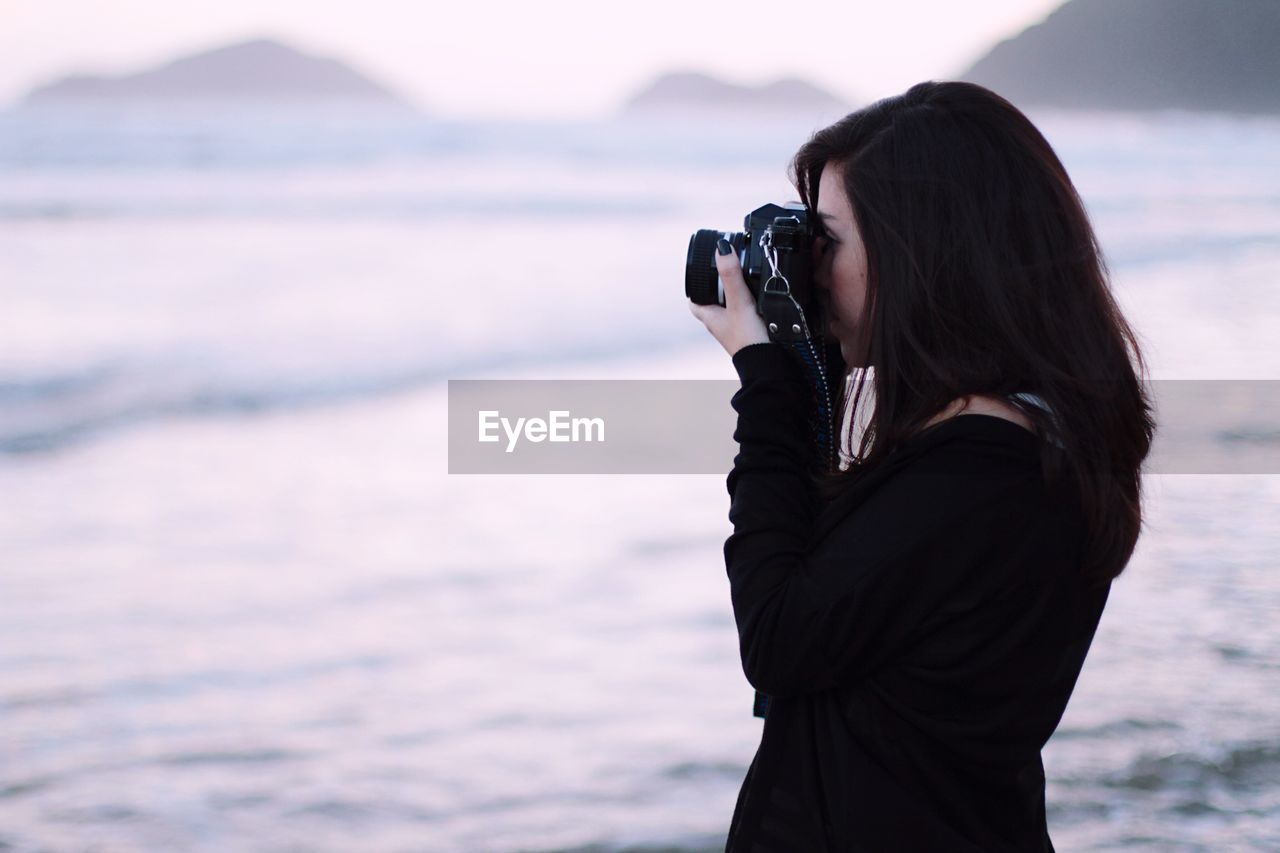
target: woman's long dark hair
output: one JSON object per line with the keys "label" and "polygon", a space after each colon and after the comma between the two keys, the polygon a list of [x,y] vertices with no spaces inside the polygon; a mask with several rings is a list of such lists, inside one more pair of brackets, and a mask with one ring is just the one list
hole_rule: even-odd
{"label": "woman's long dark hair", "polygon": [[848,469],[819,478],[828,497],[849,485],[960,396],[1031,392],[1047,403],[1053,417],[1034,408],[1026,412],[1045,440],[1041,466],[1049,485],[1068,475],[1078,495],[1086,528],[1083,571],[1090,582],[1104,585],[1124,571],[1142,527],[1141,470],[1155,431],[1151,402],[1139,377],[1148,374],[1136,337],[1112,297],[1106,264],[1082,203],[1063,166],[1045,138],[1019,110],[994,92],[972,83],[928,81],[866,107],[815,133],[791,161],[791,177],[808,209],[816,209],[820,174],[831,163],[839,168],[868,257],[868,349],[860,363],[872,366],[874,403],[870,418],[859,417],[863,381],[849,400],[848,385],[837,411],[849,411],[848,447],[861,420],[867,424]]}

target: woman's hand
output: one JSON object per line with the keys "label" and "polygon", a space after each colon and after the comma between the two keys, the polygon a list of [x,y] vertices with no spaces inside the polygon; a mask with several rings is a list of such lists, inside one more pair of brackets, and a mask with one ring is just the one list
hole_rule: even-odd
{"label": "woman's hand", "polygon": [[739,260],[728,241],[721,239],[718,244],[718,251],[715,259],[719,275],[723,285],[726,305],[721,306],[717,304],[701,305],[689,301],[690,310],[696,318],[700,320],[731,357],[744,347],[751,344],[769,342],[770,338],[763,320],[757,312],[754,298],[744,280]]}

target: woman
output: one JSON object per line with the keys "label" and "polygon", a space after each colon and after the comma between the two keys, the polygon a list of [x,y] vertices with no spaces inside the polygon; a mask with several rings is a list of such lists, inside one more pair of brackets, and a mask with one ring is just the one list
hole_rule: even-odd
{"label": "woman", "polygon": [[[847,413],[848,468],[815,474],[804,376],[782,344],[771,343],[732,252],[716,258],[727,304],[690,307],[730,355],[743,384],[733,398],[740,450],[728,479],[733,530],[724,548],[745,675],[768,703],[762,739],[738,798],[727,847],[732,850],[1050,851],[1041,749],[1057,726],[1079,675],[1111,586],[1135,548],[1141,525],[1141,469],[1155,431],[1140,348],[1110,293],[1105,265],[1081,201],[1050,145],[1022,113],[990,90],[963,82],[926,82],[861,110],[814,134],[793,158],[792,179],[821,232],[815,243],[815,277],[856,392],[837,409]],[[859,417],[865,387],[872,396],[870,417]]]}

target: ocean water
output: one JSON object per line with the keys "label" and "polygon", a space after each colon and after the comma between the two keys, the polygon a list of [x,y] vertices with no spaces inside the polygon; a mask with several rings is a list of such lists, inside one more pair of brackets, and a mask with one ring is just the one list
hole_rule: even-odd
{"label": "ocean water", "polygon": [[[811,125],[460,124],[311,115],[162,117],[0,113],[0,684],[0,850],[640,851],[721,849],[737,792],[760,735],[740,666],[720,547],[729,530],[723,477],[452,477],[446,474],[445,380],[490,377],[733,378],[728,360],[686,309],[681,285],[686,241],[696,227],[734,227],[758,203],[791,200],[785,162]],[[1074,697],[1045,755],[1051,833],[1059,849],[1269,850],[1280,842],[1280,475],[1150,475],[1147,528],[1126,574],[1117,582]],[[1122,305],[1143,339],[1155,379],[1280,379],[1280,120],[1175,114],[1137,115],[1033,114],[1067,165],[1094,219]]]}

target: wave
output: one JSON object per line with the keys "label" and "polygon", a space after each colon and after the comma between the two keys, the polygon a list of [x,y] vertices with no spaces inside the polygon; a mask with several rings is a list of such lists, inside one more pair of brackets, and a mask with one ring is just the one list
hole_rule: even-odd
{"label": "wave", "polygon": [[1182,728],[1177,722],[1162,720],[1147,720],[1131,718],[1125,718],[1090,727],[1073,728],[1065,727],[1058,729],[1053,735],[1053,740],[1061,740],[1103,738],[1118,736],[1129,736],[1142,731],[1177,730]]}
{"label": "wave", "polygon": [[1220,747],[1213,753],[1181,752],[1159,755],[1150,753],[1139,756],[1126,768],[1104,776],[1096,781],[1106,787],[1138,790],[1147,792],[1164,791],[1188,791],[1199,792],[1224,787],[1234,792],[1259,792],[1272,788],[1276,779],[1280,778],[1280,742],[1250,742]]}
{"label": "wave", "polygon": [[539,339],[535,349],[470,354],[459,358],[414,364],[371,366],[362,371],[348,369],[321,376],[280,375],[269,379],[220,371],[217,364],[139,359],[117,359],[46,375],[0,379],[0,457],[53,453],[127,428],[166,418],[224,418],[356,403],[420,389],[440,388],[448,379],[547,364],[584,362],[663,350],[701,340],[700,328],[672,332],[655,332],[603,342],[580,341],[555,344]]}
{"label": "wave", "polygon": [[327,405],[341,405],[444,382],[452,373],[448,368],[427,367],[371,376],[309,381],[283,378],[273,383],[235,386],[213,377],[163,376],[148,372],[95,367],[83,373],[12,382],[0,382],[0,457],[54,452],[108,433],[160,419],[242,416]]}

